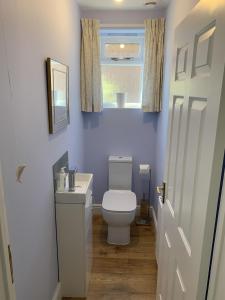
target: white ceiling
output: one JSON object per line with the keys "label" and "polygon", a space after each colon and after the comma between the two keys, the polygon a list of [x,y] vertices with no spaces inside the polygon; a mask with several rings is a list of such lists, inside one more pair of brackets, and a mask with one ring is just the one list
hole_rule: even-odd
{"label": "white ceiling", "polygon": [[143,5],[150,0],[124,0],[121,2],[117,2],[114,0],[77,0],[78,4],[83,8],[88,9],[107,9],[114,10],[118,9],[129,10],[152,10],[166,8],[170,0],[156,0],[157,4],[158,5],[153,5],[147,6]]}

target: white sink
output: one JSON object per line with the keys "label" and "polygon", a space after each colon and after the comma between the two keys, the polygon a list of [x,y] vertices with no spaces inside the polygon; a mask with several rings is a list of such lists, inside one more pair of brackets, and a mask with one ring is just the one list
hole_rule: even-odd
{"label": "white sink", "polygon": [[75,180],[75,193],[86,193],[87,190],[93,177],[93,174],[85,173],[76,173]]}
{"label": "white sink", "polygon": [[85,204],[87,196],[91,193],[92,189],[93,174],[85,173],[76,173],[75,180],[75,190],[73,191],[56,192],[56,203],[72,203],[76,204],[83,203]]}

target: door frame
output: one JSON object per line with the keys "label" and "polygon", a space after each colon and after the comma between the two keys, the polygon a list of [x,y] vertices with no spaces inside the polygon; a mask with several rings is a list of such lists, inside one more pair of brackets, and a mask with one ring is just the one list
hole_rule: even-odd
{"label": "door frame", "polygon": [[7,221],[6,210],[5,201],[4,190],[2,173],[1,160],[0,162],[0,258],[3,271],[3,279],[1,285],[6,288],[5,289],[6,299],[2,299],[5,300],[15,300],[16,298],[15,287],[13,275],[13,267],[12,260],[11,247],[9,241],[9,237]]}
{"label": "door frame", "polygon": [[225,151],[224,153],[223,168],[222,170],[219,195],[218,200],[218,205],[216,219],[215,224],[214,233],[210,263],[208,278],[206,297],[206,299],[212,299],[213,296],[214,298],[214,293],[216,288],[219,272],[219,264],[221,257],[221,250],[222,244],[224,240],[222,237],[223,231],[222,229],[224,225],[224,221],[223,216],[221,213],[224,213],[225,197]]}

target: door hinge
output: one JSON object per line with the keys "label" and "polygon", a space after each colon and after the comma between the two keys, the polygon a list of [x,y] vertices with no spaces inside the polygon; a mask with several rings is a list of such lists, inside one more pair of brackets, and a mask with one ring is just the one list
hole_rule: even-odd
{"label": "door hinge", "polygon": [[13,264],[12,257],[11,248],[9,244],[8,247],[8,254],[10,269],[11,277],[12,285],[14,282],[14,277]]}
{"label": "door hinge", "polygon": [[157,186],[157,193],[161,195],[162,199],[162,203],[164,204],[165,203],[166,193],[166,182],[163,182],[161,186]]}

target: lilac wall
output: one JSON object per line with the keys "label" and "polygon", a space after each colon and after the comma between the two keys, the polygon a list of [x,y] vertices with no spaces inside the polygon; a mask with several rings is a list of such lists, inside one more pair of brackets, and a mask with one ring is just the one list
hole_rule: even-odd
{"label": "lilac wall", "polygon": [[[0,98],[1,102],[0,115],[0,159],[2,163],[6,200],[6,204],[14,266],[17,300],[51,300],[57,283],[56,241],[55,237],[54,200],[52,166],[66,150],[68,150],[71,164],[82,168],[82,115],[80,111],[79,83],[80,31],[80,19],[79,10],[74,0],[65,0],[61,1],[47,0],[32,1],[28,0],[0,0]],[[48,131],[46,79],[45,59],[49,56],[67,64],[70,68],[70,88],[69,92],[70,100],[71,122],[68,128],[53,136],[49,136]],[[16,168],[18,164],[27,164],[23,177],[23,184],[16,182]]]}
{"label": "lilac wall", "polygon": [[151,165],[153,174],[154,176],[156,170],[155,161],[155,148],[156,138],[157,114],[152,114],[144,113],[140,110],[130,109],[106,109],[101,113],[84,113],[84,152],[85,160],[84,167],[86,171],[94,173],[94,199],[96,203],[101,203],[104,192],[107,190],[108,182],[108,155],[129,155],[133,157],[133,189],[137,194],[138,198],[141,196],[142,187],[138,171],[138,167],[140,163],[148,163]]}
{"label": "lilac wall", "polygon": [[[141,195],[142,187],[140,184],[140,178],[138,174],[138,167],[139,163],[150,163],[152,167],[152,185],[155,186],[156,162],[155,156],[156,144],[156,133],[158,114],[144,113],[140,110],[136,109],[106,109],[100,114],[84,114],[84,151],[85,161],[84,166],[86,171],[93,172],[95,176],[94,193],[95,202],[101,203],[103,194],[108,188],[107,180],[108,172],[108,165],[107,158],[110,154],[121,155],[132,155],[134,160],[133,177],[133,188],[139,199]],[[165,16],[165,10],[157,11],[106,11],[98,10],[94,11],[83,10],[81,13],[82,17],[95,18],[99,19],[102,24],[144,24],[144,19]]]}

